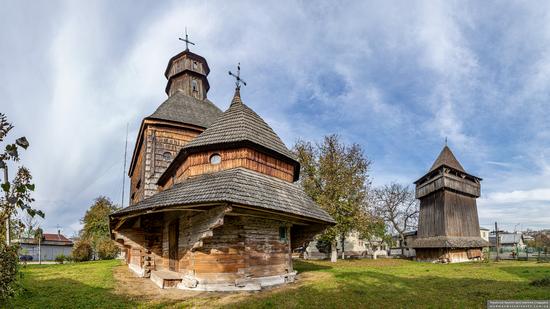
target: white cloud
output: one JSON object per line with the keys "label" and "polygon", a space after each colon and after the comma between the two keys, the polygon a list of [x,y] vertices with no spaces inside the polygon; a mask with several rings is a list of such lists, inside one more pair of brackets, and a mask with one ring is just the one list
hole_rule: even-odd
{"label": "white cloud", "polygon": [[[374,163],[373,175],[377,184],[392,180],[411,181],[422,175],[436,157],[445,136],[465,167],[481,174],[485,196],[480,202],[480,214],[486,221],[523,203],[530,203],[533,212],[523,211],[525,222],[540,220],[550,186],[548,107],[550,60],[550,26],[534,4],[477,8],[483,3],[459,4],[441,1],[401,2],[358,2],[342,5],[331,3],[264,2],[253,6],[246,2],[179,2],[126,6],[105,2],[62,2],[30,13],[35,23],[17,22],[16,7],[0,13],[1,34],[0,63],[4,73],[0,80],[1,107],[16,124],[15,134],[28,135],[32,145],[22,162],[30,166],[37,183],[37,205],[47,211],[47,226],[66,225],[68,229],[76,229],[85,209],[97,195],[105,194],[119,202],[125,125],[130,122],[130,147],[136,135],[140,120],[152,112],[165,98],[163,72],[168,59],[184,47],[177,39],[187,26],[196,46],[191,48],[207,58],[211,68],[209,97],[222,108],[228,107],[233,85],[226,72],[240,62],[249,85],[243,91],[243,99],[270,123],[290,146],[299,137],[317,141],[327,133],[340,133],[346,141],[361,143]],[[493,14],[509,19],[510,23],[499,23]]]}

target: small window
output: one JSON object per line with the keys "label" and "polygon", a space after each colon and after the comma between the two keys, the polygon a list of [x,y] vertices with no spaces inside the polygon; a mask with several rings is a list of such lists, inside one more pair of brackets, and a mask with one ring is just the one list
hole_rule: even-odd
{"label": "small window", "polygon": [[164,152],[163,154],[163,158],[166,160],[171,160],[172,156],[173,155],[169,152]]}
{"label": "small window", "polygon": [[210,156],[210,163],[213,164],[220,164],[221,162],[221,156],[218,154],[216,153]]}
{"label": "small window", "polygon": [[198,69],[198,63],[195,61],[193,61],[193,68],[194,70]]}
{"label": "small window", "polygon": [[287,239],[287,228],[285,226],[281,226],[280,228],[279,226],[279,235],[280,241],[286,241]]}
{"label": "small window", "polygon": [[139,189],[141,185],[141,179],[139,179],[136,185],[136,188]]}
{"label": "small window", "polygon": [[192,91],[197,92],[198,90],[198,85],[196,80],[192,80]]}

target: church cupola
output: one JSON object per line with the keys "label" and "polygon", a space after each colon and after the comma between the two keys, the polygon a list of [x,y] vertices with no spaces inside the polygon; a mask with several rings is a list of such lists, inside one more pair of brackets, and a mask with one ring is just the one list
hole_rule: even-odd
{"label": "church cupola", "polygon": [[191,52],[188,47],[189,44],[195,45],[188,40],[188,36],[187,33],[185,39],[179,39],[186,43],[186,49],[182,52],[176,55],[169,60],[165,73],[168,82],[165,90],[168,96],[171,96],[178,91],[181,91],[185,94],[200,100],[203,100],[207,98],[207,93],[209,89],[209,85],[207,77],[210,71],[206,59],[201,56]]}

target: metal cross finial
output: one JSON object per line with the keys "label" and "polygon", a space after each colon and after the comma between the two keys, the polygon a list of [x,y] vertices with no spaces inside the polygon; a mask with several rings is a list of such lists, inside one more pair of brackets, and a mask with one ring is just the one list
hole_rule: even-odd
{"label": "metal cross finial", "polygon": [[228,72],[230,76],[233,76],[236,80],[236,89],[240,90],[240,83],[241,83],[246,86],[246,82],[240,77],[240,63],[239,61],[237,68],[237,74],[234,74],[230,71]]}
{"label": "metal cross finial", "polygon": [[448,146],[448,141],[446,136],[445,139],[445,146]]}
{"label": "metal cross finial", "polygon": [[185,28],[185,39],[179,38],[179,40],[184,41],[186,44],[186,50],[189,50],[188,46],[189,44],[194,45],[196,44],[194,43],[190,41],[189,41],[187,32],[187,28]]}

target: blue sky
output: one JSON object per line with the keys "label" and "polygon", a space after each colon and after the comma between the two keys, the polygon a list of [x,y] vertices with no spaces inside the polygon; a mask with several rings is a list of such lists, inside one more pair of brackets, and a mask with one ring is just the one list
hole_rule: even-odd
{"label": "blue sky", "polygon": [[334,2],[252,1],[0,1],[0,109],[16,125],[13,136],[26,135],[32,144],[21,161],[33,171],[37,188],[35,206],[46,211],[45,229],[53,232],[58,223],[69,236],[80,227],[79,220],[96,195],[106,195],[120,204],[126,122],[130,124],[130,153],[141,119],[151,113],[166,98],[163,72],[169,58],[185,47],[178,39],[186,27],[196,45],[191,49],[207,58],[211,69],[209,98],[222,109],[228,108],[234,85],[226,73],[241,61],[243,78],[249,83],[242,92],[243,100],[261,115],[290,147],[299,138],[318,141],[326,134],[339,133],[347,143],[358,142],[373,162],[372,176],[375,186],[394,181],[410,184],[426,172],[448,138],[450,146],[467,171],[484,179],[478,205],[481,225],[488,227],[496,221],[509,230],[550,227],[550,2],[357,1],[344,4]]}

